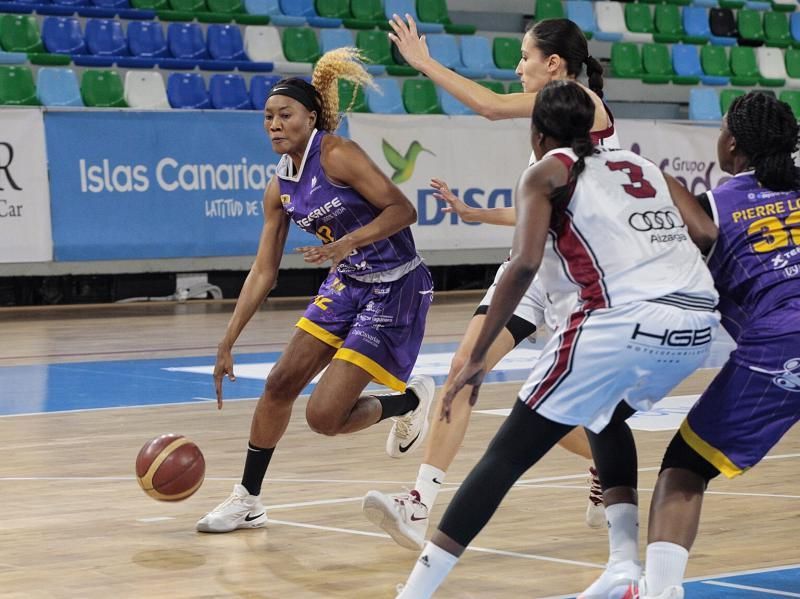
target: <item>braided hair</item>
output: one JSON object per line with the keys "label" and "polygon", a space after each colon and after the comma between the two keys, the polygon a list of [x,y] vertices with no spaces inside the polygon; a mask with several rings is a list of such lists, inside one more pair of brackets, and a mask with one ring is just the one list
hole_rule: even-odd
{"label": "braided hair", "polygon": [[560,80],[550,82],[538,92],[532,115],[532,127],[539,133],[558,142],[562,147],[570,147],[578,158],[571,167],[567,183],[553,191],[551,195],[551,202],[553,206],[553,217],[550,224],[557,230],[578,178],[585,168],[585,158],[594,153],[594,143],[590,134],[594,121],[595,106],[592,99],[581,86],[574,82]]}
{"label": "braided hair", "polygon": [[760,184],[769,190],[782,191],[800,188],[800,175],[791,155],[798,150],[798,124],[789,105],[769,95],[757,92],[751,92],[734,100],[727,113],[727,127],[736,141],[736,146],[749,161],[749,166],[755,169],[755,175]]}

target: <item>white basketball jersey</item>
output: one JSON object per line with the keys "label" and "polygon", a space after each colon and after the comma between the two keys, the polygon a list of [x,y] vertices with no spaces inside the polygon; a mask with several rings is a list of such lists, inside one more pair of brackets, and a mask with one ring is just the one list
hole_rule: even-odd
{"label": "white basketball jersey", "polygon": [[[713,310],[718,299],[713,281],[699,251],[689,237],[686,226],[673,202],[663,175],[654,164],[629,151],[597,148],[596,152],[585,160],[585,169],[580,175],[556,231],[551,228],[539,274],[543,288],[550,294],[577,293],[573,311],[611,307],[638,301],[654,301],[688,309]],[[570,167],[577,158],[569,148],[551,150],[544,158],[554,156]]]}

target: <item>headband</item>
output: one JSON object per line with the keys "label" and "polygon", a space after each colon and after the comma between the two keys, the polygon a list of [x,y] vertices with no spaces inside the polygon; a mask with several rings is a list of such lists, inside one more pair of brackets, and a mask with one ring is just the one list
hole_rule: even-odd
{"label": "headband", "polygon": [[294,99],[299,102],[307,109],[312,112],[320,112],[320,107],[316,101],[307,90],[299,86],[284,82],[273,87],[268,96],[268,99],[273,96],[278,95],[286,96]]}

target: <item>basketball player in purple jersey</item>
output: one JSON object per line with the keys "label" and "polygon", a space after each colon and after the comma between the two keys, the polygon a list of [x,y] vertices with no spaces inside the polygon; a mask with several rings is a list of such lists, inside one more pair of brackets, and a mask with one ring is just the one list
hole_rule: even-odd
{"label": "basketball player in purple jersey", "polygon": [[[431,377],[409,377],[420,348],[433,291],[431,275],[417,253],[409,226],[416,221],[416,211],[409,201],[355,143],[332,134],[339,127],[338,78],[344,78],[361,85],[371,82],[359,60],[357,51],[346,48],[326,53],[316,64],[311,85],[300,78],[281,79],[271,90],[265,106],[265,127],[275,152],[283,155],[274,178],[269,182],[264,199],[265,222],[255,259],[219,348],[214,373],[218,405],[222,408],[222,381],[225,374],[234,381],[232,345],[275,284],[290,220],[323,243],[298,249],[310,264],[332,263],[333,268],[296,326],[297,330],[269,375],[255,410],[242,480],[229,498],[197,522],[198,532],[221,532],[266,526],[267,516],[258,494],[275,447],[286,430],[296,396],[326,367],[308,402],[305,416],[310,427],[320,434],[333,435],[358,431],[389,417],[396,418],[386,449],[399,447],[402,453],[420,444],[427,430],[427,413],[435,390]],[[362,394],[372,380],[398,392],[392,395]]]}
{"label": "basketball player in purple jersey", "polygon": [[752,92],[733,101],[722,125],[717,147],[719,165],[734,177],[699,198],[718,230],[715,242],[702,249],[710,251],[708,265],[720,294],[722,324],[738,344],[727,362],[688,414],[665,453],[650,509],[645,575],[638,585],[631,585],[624,597],[647,599],[681,599],[684,595],[682,584],[690,550],[697,534],[703,496],[709,481],[721,473],[730,479],[754,467],[800,418],[800,177],[792,156],[798,146],[798,125],[789,106],[764,93]]}

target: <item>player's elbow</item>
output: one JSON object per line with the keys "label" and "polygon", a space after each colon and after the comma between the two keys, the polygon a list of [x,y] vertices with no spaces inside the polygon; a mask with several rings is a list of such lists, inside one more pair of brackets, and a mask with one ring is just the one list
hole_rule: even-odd
{"label": "player's elbow", "polygon": [[416,209],[410,201],[406,200],[404,204],[405,206],[405,218],[404,222],[405,226],[411,226],[417,222],[418,214]]}

